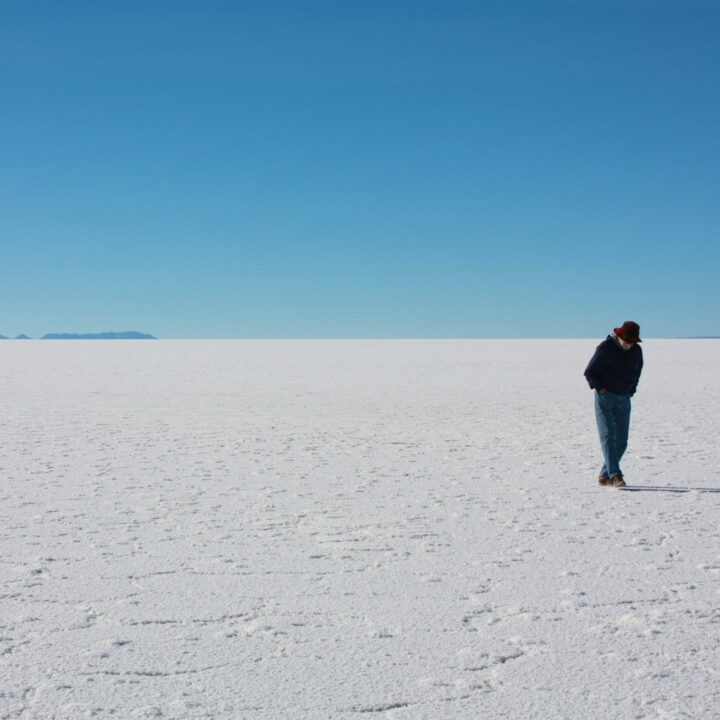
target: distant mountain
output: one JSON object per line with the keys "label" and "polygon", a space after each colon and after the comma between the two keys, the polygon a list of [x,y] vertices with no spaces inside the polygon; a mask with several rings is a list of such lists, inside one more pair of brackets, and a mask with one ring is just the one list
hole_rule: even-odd
{"label": "distant mountain", "polygon": [[5,339],[9,339],[6,336],[2,335],[0,335],[0,340]]}
{"label": "distant mountain", "polygon": [[15,339],[20,340],[26,340],[33,339],[28,336],[24,334],[17,335]]}
{"label": "distant mountain", "polygon": [[42,339],[49,340],[72,340],[76,339],[87,340],[93,340],[97,339],[102,340],[134,340],[157,339],[154,336],[136,331],[125,331],[121,332],[83,333],[50,333],[43,336]]}

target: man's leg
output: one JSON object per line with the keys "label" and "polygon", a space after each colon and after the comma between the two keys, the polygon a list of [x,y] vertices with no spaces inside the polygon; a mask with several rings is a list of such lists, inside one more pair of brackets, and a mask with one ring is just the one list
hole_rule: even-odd
{"label": "man's leg", "polygon": [[615,454],[617,458],[618,468],[618,472],[622,474],[619,465],[621,459],[627,448],[628,441],[631,406],[631,401],[629,396],[618,396],[614,411],[614,418],[616,431],[615,438]]}
{"label": "man's leg", "polygon": [[595,391],[595,410],[601,447],[604,459],[603,471],[610,477],[620,474],[619,461],[617,454],[617,425],[614,409],[616,396],[606,393]]}

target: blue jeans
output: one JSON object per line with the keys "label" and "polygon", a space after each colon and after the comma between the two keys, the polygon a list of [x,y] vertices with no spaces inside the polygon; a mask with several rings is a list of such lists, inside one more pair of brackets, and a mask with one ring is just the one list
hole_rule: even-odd
{"label": "blue jeans", "polygon": [[630,396],[617,394],[608,392],[602,393],[595,391],[595,410],[601,447],[604,459],[601,475],[607,475],[611,477],[622,474],[619,463],[627,447],[631,406]]}

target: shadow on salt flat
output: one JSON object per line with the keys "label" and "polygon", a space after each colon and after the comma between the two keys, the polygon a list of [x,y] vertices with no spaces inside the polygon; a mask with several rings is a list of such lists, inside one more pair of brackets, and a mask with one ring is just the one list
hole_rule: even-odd
{"label": "shadow on salt flat", "polygon": [[720,493],[720,488],[700,487],[697,488],[689,487],[657,486],[628,486],[618,489],[625,491],[642,491],[659,492],[682,493],[694,492],[707,493]]}

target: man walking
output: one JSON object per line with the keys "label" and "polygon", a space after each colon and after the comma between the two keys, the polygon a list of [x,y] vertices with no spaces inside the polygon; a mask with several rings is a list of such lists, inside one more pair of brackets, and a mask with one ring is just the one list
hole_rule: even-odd
{"label": "man walking", "polygon": [[598,346],[584,373],[591,389],[595,390],[595,411],[604,462],[598,480],[600,485],[619,487],[626,486],[620,467],[620,461],[627,446],[631,405],[631,398],[635,393],[643,365],[643,355],[640,346],[640,326],[632,321],[626,321]]}

